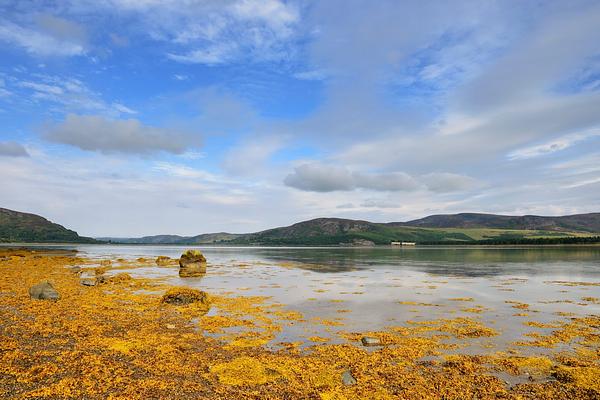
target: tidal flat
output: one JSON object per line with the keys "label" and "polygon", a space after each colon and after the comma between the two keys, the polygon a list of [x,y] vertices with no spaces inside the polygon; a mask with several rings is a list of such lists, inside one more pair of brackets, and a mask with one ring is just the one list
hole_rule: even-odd
{"label": "tidal flat", "polygon": [[[402,249],[202,248],[209,263],[204,277],[179,278],[177,259],[185,248],[161,246],[43,246],[24,249],[0,249],[0,398],[180,399],[488,399],[600,399],[600,247],[541,248],[450,248]],[[208,303],[164,304],[163,295],[174,288],[197,289],[208,293]],[[60,295],[59,301],[30,300],[29,287],[48,280]],[[92,286],[82,285],[82,276],[103,276],[102,281]],[[170,256],[157,263],[157,256]]]}

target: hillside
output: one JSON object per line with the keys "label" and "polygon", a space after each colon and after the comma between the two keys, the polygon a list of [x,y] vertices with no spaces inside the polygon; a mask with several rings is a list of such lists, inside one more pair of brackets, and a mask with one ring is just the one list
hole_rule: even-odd
{"label": "hillside", "polygon": [[240,235],[221,232],[222,233],[216,233],[202,234],[194,236],[164,235],[160,235],[148,236],[137,238],[102,237],[97,238],[98,240],[115,243],[126,244],[158,244],[179,245],[202,244],[211,244],[223,242],[228,242],[242,235]]}
{"label": "hillside", "polygon": [[60,225],[53,223],[42,217],[34,214],[24,213],[2,208],[0,208],[0,242],[52,242],[57,243],[61,242],[74,243],[91,243],[97,241],[93,239],[79,236],[77,232],[67,229]]}
{"label": "hillside", "polygon": [[461,214],[434,215],[419,219],[406,222],[390,223],[389,226],[406,226],[436,228],[484,228],[526,230],[569,231],[594,232],[600,232],[600,213],[593,213],[553,217],[529,215],[521,216],[512,216],[488,214],[476,213],[459,213]]}
{"label": "hillside", "polygon": [[411,241],[421,243],[469,243],[494,241],[501,243],[545,239],[555,240],[568,237],[587,237],[600,232],[600,213],[555,217],[525,216],[507,216],[487,214],[464,213],[451,215],[436,215],[408,222],[376,223],[367,221],[336,218],[319,218],[290,225],[254,233],[242,234],[216,233],[187,237],[172,235],[162,235],[131,239],[103,238],[119,243],[170,244],[186,245],[201,244],[257,245],[355,245],[388,244],[392,241]]}

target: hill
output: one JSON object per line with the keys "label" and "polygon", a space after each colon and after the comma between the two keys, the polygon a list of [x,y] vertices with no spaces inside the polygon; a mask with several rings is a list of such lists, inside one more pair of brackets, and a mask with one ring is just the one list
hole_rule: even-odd
{"label": "hill", "polygon": [[573,231],[592,232],[600,232],[600,213],[593,213],[554,217],[530,215],[520,216],[512,216],[477,213],[459,213],[461,214],[434,215],[419,219],[406,222],[393,223],[387,224],[391,226],[406,226],[436,228],[487,228],[521,230]]}
{"label": "hill", "polygon": [[148,236],[137,238],[102,237],[97,238],[98,240],[115,243],[126,244],[158,244],[179,245],[202,244],[212,244],[230,241],[242,235],[220,232],[222,233],[216,233],[202,234],[194,236],[164,235],[160,235]]}
{"label": "hill", "polygon": [[289,226],[270,229],[254,233],[242,234],[216,233],[188,237],[169,235],[162,235],[133,239],[102,238],[121,243],[172,244],[186,245],[199,244],[260,245],[354,245],[387,244],[393,241],[408,241],[420,243],[524,243],[531,241],[554,243],[564,238],[580,238],[593,236],[600,231],[600,213],[555,217],[525,216],[507,216],[488,214],[465,213],[449,215],[436,215],[408,222],[376,223],[367,221],[336,218],[319,218],[301,222]]}
{"label": "hill", "polygon": [[67,229],[60,225],[53,223],[38,215],[14,211],[8,209],[0,208],[0,242],[37,242],[60,243],[93,243],[98,242],[93,239],[79,236],[75,231]]}

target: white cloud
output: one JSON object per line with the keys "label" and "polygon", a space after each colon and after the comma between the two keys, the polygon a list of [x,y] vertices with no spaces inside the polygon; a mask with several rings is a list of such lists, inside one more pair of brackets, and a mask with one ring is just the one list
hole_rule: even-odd
{"label": "white cloud", "polygon": [[83,31],[81,27],[74,23],[66,20],[47,15],[43,15],[38,18],[38,29],[26,28],[18,25],[8,20],[0,19],[0,41],[7,42],[23,48],[29,53],[38,56],[75,56],[85,54],[86,50],[84,41],[82,39]]}
{"label": "white cloud", "polygon": [[507,155],[510,160],[533,158],[557,152],[568,148],[580,142],[596,137],[600,136],[600,129],[594,129],[586,132],[570,134],[566,135],[545,143],[538,145],[523,148],[513,151]]}
{"label": "white cloud", "polygon": [[27,79],[11,78],[15,88],[21,89],[21,93],[14,93],[25,101],[46,102],[61,106],[65,111],[69,111],[102,113],[107,116],[115,117],[124,114],[135,114],[136,111],[118,102],[108,103],[104,101],[101,94],[92,90],[83,82],[78,78],[36,74],[30,74]]}
{"label": "white cloud", "polygon": [[236,175],[244,175],[246,176],[256,174],[264,170],[266,161],[277,151],[283,147],[283,139],[277,136],[263,137],[253,136],[244,140],[229,150],[225,156],[222,166],[228,173]]}
{"label": "white cloud", "polygon": [[177,154],[182,154],[190,147],[197,147],[200,142],[189,135],[178,131],[144,125],[140,121],[133,119],[114,120],[98,116],[69,114],[63,122],[47,127],[44,132],[44,137],[54,142],[70,145],[88,151],[97,151],[105,153],[114,153],[112,152],[139,154],[148,154],[160,151]]}
{"label": "white cloud", "polygon": [[440,193],[445,193],[470,189],[474,186],[475,180],[466,176],[450,173],[432,173],[421,176],[415,177],[403,172],[371,173],[353,172],[346,168],[314,162],[300,165],[290,174],[285,178],[284,183],[288,186],[301,190],[318,192],[349,191],[359,189],[375,191],[385,191],[390,192],[428,190]]}

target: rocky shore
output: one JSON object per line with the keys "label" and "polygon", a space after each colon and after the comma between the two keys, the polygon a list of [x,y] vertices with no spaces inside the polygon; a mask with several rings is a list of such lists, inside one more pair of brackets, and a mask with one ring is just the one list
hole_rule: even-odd
{"label": "rocky shore", "polygon": [[280,350],[270,350],[265,346],[285,324],[292,324],[304,317],[279,305],[267,305],[264,298],[233,295],[227,296],[170,286],[160,279],[134,279],[122,270],[151,265],[173,269],[173,275],[185,276],[211,273],[202,254],[188,253],[178,262],[165,257],[155,260],[88,260],[71,253],[0,249],[0,398],[15,399],[432,399],[600,399],[600,317],[573,318],[567,323],[555,326],[548,334],[533,338],[542,350],[537,354],[509,354],[477,355],[460,353],[463,342],[496,335],[495,330],[469,318],[452,318],[425,322],[382,332],[345,332],[343,344],[319,344],[303,349],[296,343],[285,343]]}

